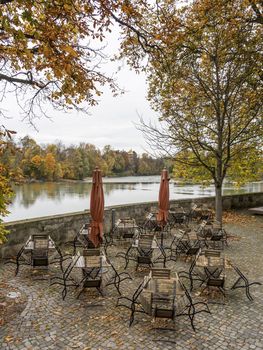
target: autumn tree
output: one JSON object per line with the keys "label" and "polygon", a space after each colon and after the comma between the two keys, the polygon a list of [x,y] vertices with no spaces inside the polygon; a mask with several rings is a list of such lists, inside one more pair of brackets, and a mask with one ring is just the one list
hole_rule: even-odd
{"label": "autumn tree", "polygon": [[[185,168],[185,176],[194,169],[201,169],[194,175],[214,180],[216,196],[216,219],[222,223],[222,184],[227,174],[234,176],[240,174],[230,171],[248,157],[258,157],[262,148],[262,24],[255,20],[255,6],[262,13],[261,2],[240,0],[227,1],[217,0],[213,1],[203,0],[190,1],[184,6],[168,0],[150,2],[142,1],[125,1],[125,11],[118,17],[113,13],[114,18],[123,27],[123,37],[121,57],[127,57],[128,63],[137,70],[145,70],[150,88],[148,96],[153,108],[160,114],[159,125],[142,122],[140,126],[152,148],[163,154],[170,155]],[[246,180],[251,171],[245,172]]]}
{"label": "autumn tree", "polygon": [[0,126],[0,246],[6,239],[6,235],[8,232],[3,225],[3,221],[2,217],[6,216],[9,213],[7,208],[11,201],[12,195],[13,197],[13,193],[10,182],[12,178],[12,173],[13,172],[9,171],[8,164],[4,164],[1,159],[5,152],[12,154],[12,150],[14,149],[12,143],[10,146],[10,141],[14,132],[6,129],[2,126]]}
{"label": "autumn tree", "polygon": [[[69,110],[73,108],[84,111],[89,107],[97,103],[97,97],[101,94],[100,86],[108,84],[112,91],[117,92],[113,79],[103,74],[100,65],[106,58],[103,52],[105,33],[110,31],[111,21],[103,0],[55,0],[38,1],[30,0],[1,0],[0,5],[0,19],[1,23],[0,42],[0,81],[1,93],[4,97],[8,92],[15,94],[23,115],[31,121],[37,116],[46,114],[44,107],[47,101],[56,109]],[[116,10],[119,5],[114,1],[108,0],[107,4],[112,10]]]}

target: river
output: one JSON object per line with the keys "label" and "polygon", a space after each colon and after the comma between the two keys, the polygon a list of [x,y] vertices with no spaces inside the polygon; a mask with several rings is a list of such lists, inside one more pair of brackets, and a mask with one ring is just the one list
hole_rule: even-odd
{"label": "river", "polygon": [[[91,186],[91,182],[88,178],[85,182],[56,182],[34,183],[18,185],[14,185],[15,196],[12,203],[9,207],[10,214],[4,218],[5,222],[30,218],[81,211],[89,208]],[[160,176],[142,176],[134,177],[107,178],[103,178],[103,183],[105,199],[105,206],[140,202],[157,201],[158,197]],[[198,185],[179,185],[172,181],[170,183],[170,198],[174,199],[191,198],[203,196],[214,196],[214,186],[203,188]],[[227,194],[257,192],[263,192],[263,182],[254,182],[245,185],[238,189],[228,184],[224,185],[223,193]]]}

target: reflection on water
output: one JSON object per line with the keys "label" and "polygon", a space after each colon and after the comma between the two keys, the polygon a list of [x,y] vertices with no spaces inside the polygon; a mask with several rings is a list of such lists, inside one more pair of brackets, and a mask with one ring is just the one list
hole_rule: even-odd
{"label": "reflection on water", "polygon": [[[89,178],[84,182],[37,183],[25,184],[18,186],[13,186],[16,194],[12,204],[9,207],[10,212],[9,216],[5,218],[5,221],[10,221],[59,214],[84,210],[89,208],[91,185]],[[159,184],[160,176],[146,176],[144,177],[103,178],[103,183],[105,199],[105,206],[129,203],[156,201],[158,200]],[[170,199],[176,199],[189,198],[214,195],[214,190],[213,186],[203,188],[198,185],[179,185],[171,181],[170,184]],[[224,187],[223,193],[227,194],[257,192],[263,192],[263,182],[250,183],[238,189],[227,183]]]}

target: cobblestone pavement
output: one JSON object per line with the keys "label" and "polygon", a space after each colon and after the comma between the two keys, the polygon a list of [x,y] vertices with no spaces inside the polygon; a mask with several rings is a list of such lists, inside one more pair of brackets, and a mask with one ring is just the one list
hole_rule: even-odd
{"label": "cobblestone pavement", "polygon": [[[233,349],[254,350],[263,349],[263,286],[253,286],[251,290],[255,301],[251,302],[245,296],[244,290],[228,291],[225,305],[210,304],[211,315],[203,313],[195,316],[196,332],[193,331],[188,318],[177,318],[175,325],[170,321],[161,320],[153,323],[149,316],[137,314],[133,326],[128,328],[129,311],[123,308],[115,308],[118,295],[115,289],[111,287],[106,288],[106,297],[98,296],[97,292],[86,291],[78,301],[73,291],[69,292],[65,300],[62,300],[59,286],[49,286],[49,281],[37,280],[32,274],[32,270],[27,267],[22,268],[17,277],[14,277],[14,265],[0,265],[0,283],[8,283],[12,288],[17,287],[21,294],[27,296],[27,302],[23,311],[13,319],[0,326],[0,350],[15,349],[68,349],[96,350],[121,349],[134,350],[149,349],[153,350],[162,349],[193,349],[200,350],[204,349],[229,350]],[[263,217],[252,217],[243,212],[242,219],[225,225],[226,229],[232,236],[229,247],[226,248],[226,255],[239,266],[242,271],[248,275],[250,280],[263,282]],[[130,295],[147,271],[136,272],[132,263],[127,270],[134,276],[133,281],[126,280],[122,285],[123,295]],[[117,249],[113,247],[108,250],[119,271],[123,265],[123,260],[114,257]],[[186,263],[182,261],[168,262],[168,266],[175,271],[181,270]],[[56,268],[51,268],[50,275],[56,273]],[[159,326],[166,327],[166,330],[158,330]]]}

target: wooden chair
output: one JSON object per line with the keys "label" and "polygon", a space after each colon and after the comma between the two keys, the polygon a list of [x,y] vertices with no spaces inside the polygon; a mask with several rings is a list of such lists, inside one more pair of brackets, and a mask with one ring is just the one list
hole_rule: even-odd
{"label": "wooden chair", "polygon": [[141,235],[138,242],[138,247],[137,249],[138,253],[137,258],[137,262],[136,271],[140,265],[146,266],[144,265],[146,265],[150,267],[153,266],[152,256],[153,250],[152,246],[153,240],[154,235]]}
{"label": "wooden chair", "polygon": [[49,240],[49,236],[47,235],[32,235],[33,246],[31,259],[33,268],[40,267],[48,267],[48,254]]}
{"label": "wooden chair", "polygon": [[158,318],[162,318],[171,319],[175,322],[176,312],[175,304],[176,292],[176,283],[174,280],[160,279],[155,280],[155,290],[152,294],[152,315],[154,319]]}
{"label": "wooden chair", "polygon": [[102,283],[102,258],[98,253],[99,249],[86,249],[84,259],[85,267],[81,269],[83,273],[83,277],[80,282],[78,288],[79,286],[80,290],[77,296],[78,299],[81,294],[82,294],[85,289],[94,288],[96,288],[101,295],[103,296],[102,287],[101,289]]}
{"label": "wooden chair", "polygon": [[215,266],[212,266],[204,267],[205,276],[206,276],[204,283],[205,285],[201,292],[202,294],[206,289],[208,292],[208,298],[209,298],[211,302],[215,302],[214,298],[210,298],[212,294],[212,290],[219,291],[219,292],[223,299],[223,303],[224,303],[225,295],[225,288],[224,290],[225,282],[225,270],[224,259],[219,259],[220,262]]}

